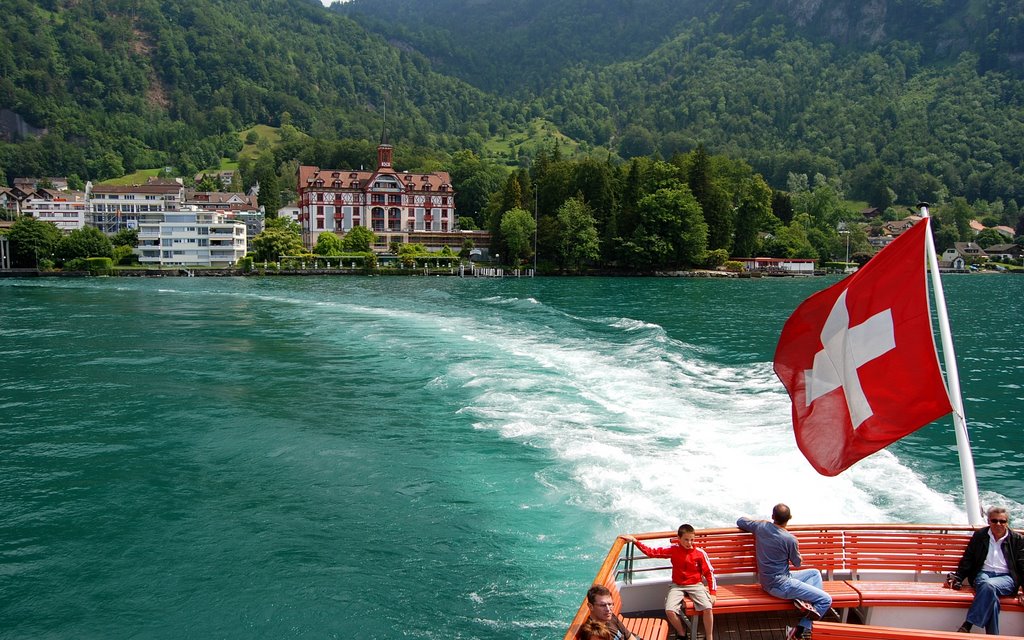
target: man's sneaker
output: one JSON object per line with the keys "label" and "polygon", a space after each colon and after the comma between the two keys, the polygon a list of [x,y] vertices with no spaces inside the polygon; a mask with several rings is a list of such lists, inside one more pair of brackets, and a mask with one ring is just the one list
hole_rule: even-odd
{"label": "man's sneaker", "polygon": [[800,632],[800,626],[785,626],[785,640],[795,640],[801,636],[796,635]]}
{"label": "man's sneaker", "polygon": [[794,599],[793,603],[796,609],[813,621],[817,621],[821,619],[821,615],[816,611],[812,605],[800,599]]}

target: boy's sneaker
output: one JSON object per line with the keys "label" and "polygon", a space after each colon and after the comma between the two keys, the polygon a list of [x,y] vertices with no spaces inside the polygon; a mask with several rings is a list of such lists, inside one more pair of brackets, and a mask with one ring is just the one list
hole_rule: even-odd
{"label": "boy's sneaker", "polygon": [[821,615],[816,611],[812,605],[800,599],[794,599],[793,603],[796,609],[813,621],[818,621],[821,619]]}
{"label": "boy's sneaker", "polygon": [[801,636],[797,635],[800,630],[800,626],[785,626],[785,640],[795,640]]}

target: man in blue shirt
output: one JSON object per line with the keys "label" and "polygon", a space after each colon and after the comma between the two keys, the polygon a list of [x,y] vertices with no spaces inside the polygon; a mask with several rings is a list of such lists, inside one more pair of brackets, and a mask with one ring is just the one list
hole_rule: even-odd
{"label": "man in blue shirt", "polygon": [[740,529],[754,534],[759,580],[763,589],[772,596],[793,600],[797,608],[807,614],[796,626],[786,628],[786,640],[802,638],[811,627],[813,620],[818,620],[828,612],[832,603],[832,597],[824,591],[820,572],[814,568],[790,572],[790,565],[799,568],[802,562],[797,539],[785,529],[792,515],[788,505],[780,503],[773,508],[772,521],[758,520],[742,517],[736,523]]}

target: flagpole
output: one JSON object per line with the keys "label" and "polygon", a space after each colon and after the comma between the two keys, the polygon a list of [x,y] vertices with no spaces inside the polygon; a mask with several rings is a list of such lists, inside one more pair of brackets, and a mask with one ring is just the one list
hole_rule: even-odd
{"label": "flagpole", "polygon": [[[960,383],[947,311],[931,227],[926,235],[926,254],[931,275],[950,400],[953,411],[953,419],[960,464],[965,503],[969,524],[980,527],[984,523],[978,490],[976,475],[964,411]],[[930,218],[928,203],[921,202],[919,206],[922,217]]]}

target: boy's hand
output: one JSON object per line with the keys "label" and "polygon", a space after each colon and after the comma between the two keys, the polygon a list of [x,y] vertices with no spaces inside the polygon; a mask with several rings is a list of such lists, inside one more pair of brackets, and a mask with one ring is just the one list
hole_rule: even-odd
{"label": "boy's hand", "polygon": [[632,535],[625,535],[627,536],[623,536],[623,539],[628,542],[633,543],[635,544],[637,541],[636,537]]}

